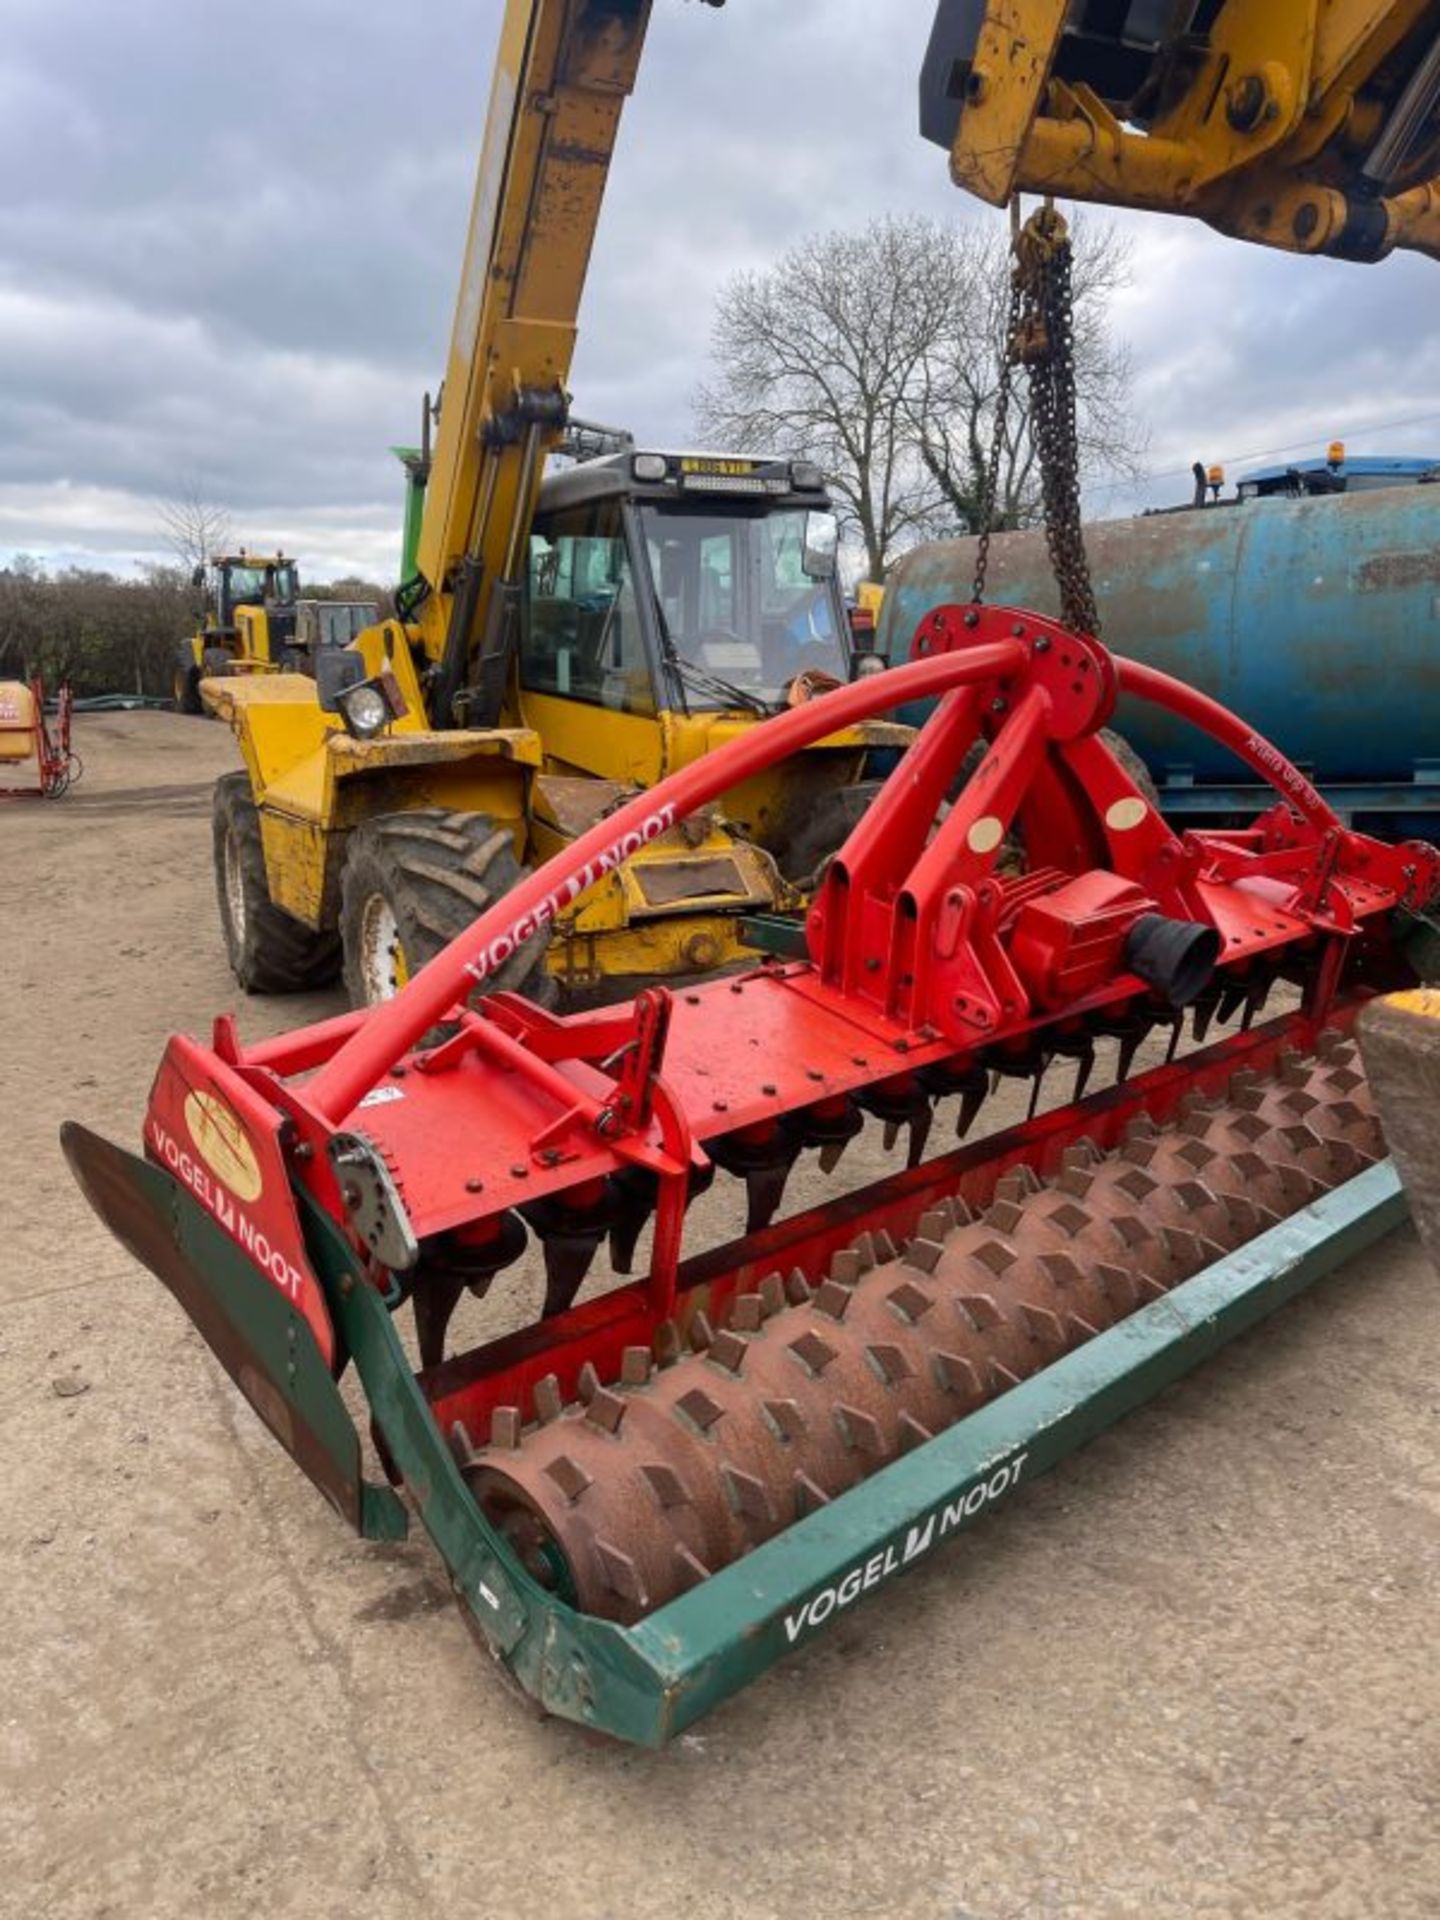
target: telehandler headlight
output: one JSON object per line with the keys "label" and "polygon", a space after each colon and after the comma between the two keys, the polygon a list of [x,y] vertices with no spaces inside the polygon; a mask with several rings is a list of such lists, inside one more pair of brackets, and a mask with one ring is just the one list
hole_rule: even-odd
{"label": "telehandler headlight", "polygon": [[370,737],[382,730],[390,717],[387,705],[377,689],[367,684],[352,690],[341,702],[342,716],[350,732],[359,737]]}
{"label": "telehandler headlight", "polygon": [[347,730],[354,738],[373,739],[407,710],[394,675],[387,672],[342,691],[336,698],[336,707]]}

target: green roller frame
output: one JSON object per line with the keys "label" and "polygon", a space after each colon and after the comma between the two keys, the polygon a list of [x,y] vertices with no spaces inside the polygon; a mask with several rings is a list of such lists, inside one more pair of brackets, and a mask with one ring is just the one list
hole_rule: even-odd
{"label": "green roller frame", "polygon": [[[660,1747],[888,1581],[927,1559],[971,1522],[1405,1220],[1408,1208],[1393,1162],[1375,1166],[1080,1348],[630,1629],[579,1614],[531,1581],[473,1502],[402,1349],[387,1302],[356,1273],[343,1239],[302,1197],[307,1237],[343,1349],[356,1366],[382,1441],[445,1565],[460,1604],[507,1674],[547,1712],[642,1746]],[[129,1187],[129,1245],[188,1306],[194,1291],[185,1274],[204,1273],[210,1299],[222,1299],[230,1322],[275,1351],[264,1372],[283,1381],[290,1415],[332,1465],[301,1462],[367,1537],[395,1538],[404,1531],[404,1509],[389,1491],[359,1481],[359,1437],[306,1326],[204,1211],[167,1174],[107,1144],[104,1171],[112,1202]],[[284,1439],[286,1409],[256,1407]],[[134,1231],[141,1189],[153,1232]],[[74,1158],[86,1159],[87,1140],[71,1138]],[[344,1499],[325,1480],[344,1480]]]}

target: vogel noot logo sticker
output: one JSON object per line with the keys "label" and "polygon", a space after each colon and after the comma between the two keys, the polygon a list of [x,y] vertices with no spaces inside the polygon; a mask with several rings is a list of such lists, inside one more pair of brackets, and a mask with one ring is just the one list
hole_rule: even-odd
{"label": "vogel noot logo sticker", "polygon": [[216,1178],[243,1203],[254,1203],[261,1194],[263,1181],[257,1157],[238,1116],[213,1093],[194,1091],[187,1096],[184,1105],[184,1116],[188,1132],[197,1151]]}

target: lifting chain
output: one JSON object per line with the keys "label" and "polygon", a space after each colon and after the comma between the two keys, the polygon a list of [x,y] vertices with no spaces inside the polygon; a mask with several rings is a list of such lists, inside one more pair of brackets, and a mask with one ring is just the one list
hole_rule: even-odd
{"label": "lifting chain", "polygon": [[1099,636],[1100,621],[1088,568],[1081,522],[1073,320],[1073,248],[1066,221],[1049,201],[1016,231],[1006,346],[997,393],[995,427],[981,494],[981,520],[973,599],[983,601],[1007,434],[1014,369],[1023,365],[1030,389],[1030,430],[1041,470],[1044,522],[1053,575],[1059,590],[1062,621],[1074,631]]}

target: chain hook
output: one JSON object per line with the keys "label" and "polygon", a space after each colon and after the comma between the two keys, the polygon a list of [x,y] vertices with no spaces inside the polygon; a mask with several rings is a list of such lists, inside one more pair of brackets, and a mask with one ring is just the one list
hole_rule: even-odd
{"label": "chain hook", "polygon": [[1010,401],[1015,367],[1023,365],[1030,388],[1030,422],[1041,473],[1046,537],[1064,623],[1077,632],[1099,635],[1100,620],[1089,571],[1081,520],[1073,313],[1073,249],[1068,226],[1051,196],[1023,223],[1018,195],[1010,204],[1012,247],[1011,298],[996,397],[995,427],[981,490],[979,540],[971,600],[983,604],[987,581],[991,536],[995,530],[1001,465],[1008,442]]}

